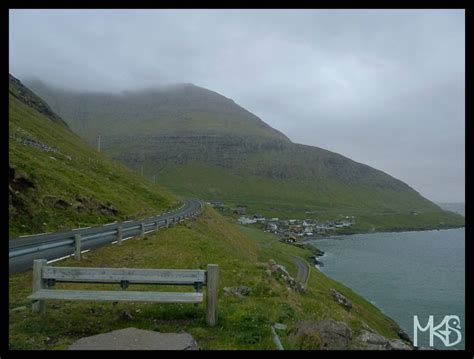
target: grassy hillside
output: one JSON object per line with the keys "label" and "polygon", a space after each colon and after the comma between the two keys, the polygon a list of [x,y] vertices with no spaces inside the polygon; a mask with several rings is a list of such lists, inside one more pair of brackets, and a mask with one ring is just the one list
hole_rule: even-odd
{"label": "grassy hillside", "polygon": [[134,173],[121,164],[98,152],[73,133],[62,119],[52,111],[42,100],[11,76],[10,81],[9,108],[9,231],[10,237],[21,235],[90,225],[154,214],[178,205],[178,199],[148,180]]}
{"label": "grassy hillside", "polygon": [[100,132],[104,151],[136,171],[143,171],[148,178],[152,178],[181,195],[189,195],[208,200],[218,200],[231,204],[240,203],[248,206],[250,212],[260,212],[266,216],[289,217],[307,217],[306,212],[311,212],[320,219],[333,219],[341,215],[355,215],[357,223],[356,231],[443,228],[465,225],[463,217],[441,209],[406,184],[383,172],[324,149],[292,143],[283,135],[230,100],[214,92],[191,85],[177,85],[173,87],[114,95],[110,94],[78,93],[54,89],[38,82],[32,84],[81,136],[94,144]]}
{"label": "grassy hillside", "polygon": [[[285,349],[318,348],[318,341],[303,344],[294,341],[289,334],[298,321],[305,319],[332,319],[345,322],[353,331],[354,338],[365,325],[388,338],[397,338],[398,326],[371,304],[349,289],[327,277],[315,268],[311,268],[306,294],[301,294],[289,289],[281,279],[266,274],[266,264],[270,258],[287,267],[291,275],[296,276],[296,268],[291,257],[293,255],[305,258],[310,255],[309,251],[275,241],[273,236],[254,229],[237,226],[207,207],[202,216],[148,236],[144,240],[137,238],[124,242],[122,246],[112,245],[87,253],[81,263],[70,259],[56,263],[55,266],[78,266],[148,268],[205,268],[208,263],[217,263],[220,267],[220,279],[218,297],[218,325],[212,328],[205,325],[204,310],[202,303],[197,309],[193,305],[130,303],[71,302],[61,301],[47,303],[47,311],[43,316],[31,314],[27,297],[31,292],[31,271],[10,275],[9,290],[9,349],[63,349],[81,337],[102,333],[121,328],[132,327],[163,332],[179,332],[183,330],[193,335],[202,349],[275,349],[271,334],[270,326],[277,322],[287,324],[289,330],[280,334]],[[241,298],[225,295],[222,288],[242,285],[252,289],[249,295]],[[331,287],[345,295],[354,305],[349,312],[334,301],[330,293]],[[57,284],[58,287],[103,288],[111,289],[113,285]],[[131,286],[145,290],[158,290],[149,286]],[[173,286],[173,290],[193,290],[186,288]],[[163,286],[160,290],[171,290]]]}
{"label": "grassy hillside", "polygon": [[[231,208],[243,203],[248,206],[247,210],[248,214],[263,213],[268,217],[291,218],[315,218],[321,220],[332,220],[348,215],[355,215],[357,219],[354,226],[344,229],[345,233],[396,230],[419,230],[429,228],[447,228],[464,225],[464,219],[451,212],[441,211],[428,201],[417,201],[416,197],[405,191],[385,190],[374,194],[374,189],[361,186],[356,188],[328,181],[324,185],[325,191],[320,190],[321,184],[317,187],[305,182],[292,179],[286,180],[276,180],[250,175],[245,176],[226,171],[221,168],[201,163],[191,163],[184,165],[170,167],[159,176],[160,183],[186,196],[197,196],[211,200],[224,200],[226,205]],[[194,178],[191,182],[184,181],[185,178]],[[415,215],[410,211],[417,211]]]}

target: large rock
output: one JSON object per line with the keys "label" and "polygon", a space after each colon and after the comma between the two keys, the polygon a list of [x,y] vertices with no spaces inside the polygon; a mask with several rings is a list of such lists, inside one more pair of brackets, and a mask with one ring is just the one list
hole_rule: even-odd
{"label": "large rock", "polygon": [[312,255],[314,256],[310,256],[309,259],[313,264],[321,267],[324,267],[324,263],[317,258],[319,257]]}
{"label": "large rock", "polygon": [[161,333],[133,328],[133,327],[117,330],[107,333],[96,335],[79,339],[68,348],[70,350],[198,350],[198,346],[192,335],[185,333]]}
{"label": "large rock", "polygon": [[340,350],[348,349],[347,348],[352,338],[352,330],[343,322],[337,322],[333,320],[325,320],[317,321],[308,320],[298,322],[295,328],[292,329],[289,340],[297,344],[302,349]]}
{"label": "large rock", "polygon": [[391,350],[412,350],[412,347],[408,345],[408,344],[399,339],[394,339],[396,340],[390,340],[389,345],[390,343]]}
{"label": "large rock", "polygon": [[292,277],[284,266],[276,263],[273,259],[270,259],[268,263],[268,269],[270,276],[271,274],[275,274],[278,276],[282,278],[288,283],[289,287],[296,291],[300,293],[305,293],[306,289],[303,283],[300,283],[297,281]]}
{"label": "large rock", "polygon": [[225,295],[232,295],[241,298],[244,296],[246,296],[250,293],[252,289],[250,287],[244,286],[241,286],[237,287],[224,287],[224,291]]}
{"label": "large rock", "polygon": [[391,346],[388,339],[376,333],[369,332],[364,330],[356,339],[358,349],[373,350],[390,350]]}
{"label": "large rock", "polygon": [[412,343],[411,338],[409,336],[403,329],[399,328],[397,331],[397,335],[403,340],[407,342]]}
{"label": "large rock", "polygon": [[352,303],[343,295],[336,290],[331,288],[330,291],[333,298],[338,304],[342,305],[345,309],[349,310],[352,309]]}
{"label": "large rock", "polygon": [[29,188],[35,188],[35,184],[34,183],[25,172],[20,170],[14,166],[9,166],[9,185],[12,189],[12,191],[18,191],[20,192],[25,190]]}
{"label": "large rock", "polygon": [[315,255],[315,256],[319,256],[317,257],[325,255],[325,252],[321,250],[317,249],[319,248],[315,248],[314,247],[313,252]]}

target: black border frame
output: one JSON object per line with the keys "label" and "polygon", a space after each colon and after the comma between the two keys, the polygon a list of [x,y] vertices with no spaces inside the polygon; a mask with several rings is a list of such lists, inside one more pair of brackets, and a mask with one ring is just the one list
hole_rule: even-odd
{"label": "black border frame", "polygon": [[[382,2],[355,0],[324,1],[312,2],[303,0],[283,3],[282,1],[243,1],[239,2],[229,1],[224,6],[211,2],[202,2],[198,5],[194,2],[188,0],[174,1],[167,0],[158,2],[136,0],[132,2],[120,1],[97,1],[87,0],[79,1],[75,0],[66,2],[58,0],[46,1],[19,0],[8,2],[1,14],[3,31],[5,55],[1,58],[5,61],[5,88],[6,94],[1,98],[5,102],[2,108],[5,117],[2,125],[7,126],[5,120],[8,115],[7,95],[8,91],[6,87],[7,77],[9,70],[8,58],[9,50],[9,9],[85,9],[89,8],[100,9],[116,8],[121,9],[154,9],[158,8],[217,9],[231,8],[242,9],[262,9],[266,8],[281,9],[291,9],[295,8],[306,9],[318,8],[327,9],[345,8],[350,9],[369,9],[373,8],[394,9],[465,9],[466,72],[466,120],[472,111],[470,101],[471,97],[472,71],[469,66],[471,64],[472,28],[468,6],[469,1],[457,0],[436,0],[426,1],[386,0]],[[461,351],[448,351],[450,356],[474,358],[473,317],[474,310],[471,304],[474,300],[471,291],[474,282],[473,273],[473,263],[468,257],[473,255],[473,245],[470,240],[471,228],[467,221],[470,216],[471,208],[468,198],[472,192],[467,185],[472,179],[472,169],[467,165],[470,161],[468,134],[471,128],[470,122],[465,120],[465,184],[466,223],[465,260],[466,265],[465,318],[465,339],[466,349]],[[0,341],[0,359],[33,353],[18,351],[9,351],[8,346],[8,337],[9,327],[6,319],[9,317],[8,298],[4,290],[1,300],[2,335]],[[2,226],[5,235],[1,243],[3,256],[1,277],[4,289],[8,284],[8,231],[7,226]],[[415,351],[403,353],[405,355],[444,355],[447,351]],[[3,139],[1,143],[5,147],[3,154],[8,153],[8,128],[2,132]],[[63,355],[62,351],[48,351],[47,356]],[[398,357],[401,353],[386,351],[383,355],[394,355]],[[318,351],[309,355],[327,355],[328,352]],[[83,355],[87,353],[75,352],[69,352],[68,355]],[[285,352],[271,352],[270,355],[285,355]],[[363,351],[359,353],[366,356],[370,352]],[[156,352],[146,353],[141,353],[155,356]],[[381,352],[372,352],[371,354],[379,356]],[[4,160],[8,163],[8,157],[4,155]],[[297,352],[302,356],[308,352]],[[329,352],[335,354],[342,354],[346,351],[339,353]],[[356,353],[348,352],[350,356]],[[2,167],[6,169],[6,162]],[[4,187],[6,193],[6,183]]]}

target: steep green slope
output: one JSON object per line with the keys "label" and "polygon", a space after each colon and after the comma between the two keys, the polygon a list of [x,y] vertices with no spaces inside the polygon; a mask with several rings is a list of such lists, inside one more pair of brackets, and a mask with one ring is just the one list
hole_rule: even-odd
{"label": "steep green slope", "polygon": [[27,84],[34,90],[64,118],[69,120],[72,129],[85,138],[91,141],[95,141],[97,134],[102,133],[107,141],[110,136],[127,134],[136,135],[154,133],[197,133],[226,134],[230,132],[242,135],[254,134],[262,137],[289,141],[287,137],[264,122],[256,116],[238,105],[234,101],[209,90],[189,84],[177,84],[149,90],[124,92],[120,94],[94,93],[84,93],[60,90],[50,87],[39,81],[31,81]]}
{"label": "steep green slope", "polygon": [[404,183],[380,171],[335,153],[320,148],[292,143],[284,136],[230,100],[216,93],[191,85],[178,85],[173,87],[118,95],[66,92],[37,83],[33,84],[81,135],[93,143],[101,133],[104,151],[133,169],[141,171],[150,178],[154,176],[162,184],[183,195],[192,195],[203,199],[246,204],[251,212],[258,211],[268,216],[289,217],[305,217],[307,211],[318,218],[333,218],[343,215],[356,215],[357,225],[353,230],[372,230],[439,228],[465,225],[461,216],[444,211]]}
{"label": "steep green slope", "polygon": [[92,148],[70,130],[64,121],[50,109],[46,103],[25,87],[14,77],[10,76],[9,111],[9,229],[10,237],[21,235],[95,224],[154,214],[178,205],[178,200],[166,191]]}
{"label": "steep green slope", "polygon": [[[45,315],[33,315],[29,309],[21,310],[21,306],[30,306],[26,298],[31,292],[32,271],[11,275],[9,289],[9,349],[65,349],[79,338],[129,327],[166,332],[179,332],[183,330],[193,335],[201,349],[276,349],[272,339],[271,326],[278,322],[288,325],[288,331],[279,331],[285,349],[318,349],[320,344],[316,337],[311,337],[304,343],[292,340],[290,333],[299,321],[331,319],[344,322],[352,329],[354,339],[362,329],[369,327],[376,332],[390,339],[397,339],[398,325],[367,301],[346,287],[327,277],[315,268],[311,268],[306,293],[302,294],[289,289],[285,281],[275,274],[270,276],[266,271],[270,258],[285,266],[293,277],[297,271],[291,256],[308,257],[309,251],[275,241],[275,237],[256,229],[239,227],[209,208],[205,208],[204,213],[194,221],[189,221],[147,236],[145,240],[137,238],[124,242],[122,246],[111,245],[89,252],[81,262],[70,259],[54,264],[58,266],[152,268],[205,268],[208,263],[219,264],[220,277],[218,295],[218,322],[216,327],[208,327],[205,322],[203,305],[169,304],[120,302],[116,304],[96,302],[66,301],[48,302]],[[112,290],[112,285],[70,284],[57,283],[58,288],[71,288]],[[332,287],[347,297],[353,304],[352,310],[347,310],[333,299],[330,291]],[[249,295],[241,297],[225,295],[224,287],[246,286],[251,288]],[[129,290],[161,290],[152,286],[132,286]],[[193,289],[173,286],[160,289],[189,291]]]}

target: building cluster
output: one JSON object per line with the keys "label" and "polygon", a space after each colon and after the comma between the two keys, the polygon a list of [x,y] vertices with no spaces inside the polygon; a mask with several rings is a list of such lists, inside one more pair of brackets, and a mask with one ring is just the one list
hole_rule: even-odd
{"label": "building cluster", "polygon": [[225,211],[231,210],[234,215],[239,215],[237,222],[242,225],[248,225],[255,224],[260,226],[264,231],[277,234],[283,240],[292,243],[297,241],[303,237],[308,236],[323,235],[336,232],[337,230],[345,227],[349,227],[355,224],[355,216],[346,216],[342,217],[338,220],[328,221],[322,221],[314,219],[290,219],[266,218],[262,215],[258,213],[251,215],[245,215],[247,209],[245,205],[238,205],[234,208],[228,208],[221,202],[216,201],[208,203],[218,210]]}
{"label": "building cluster", "polygon": [[345,216],[343,219],[335,221],[319,221],[315,219],[288,219],[270,218],[268,219],[259,214],[256,214],[251,217],[241,216],[237,221],[241,225],[260,224],[264,231],[274,233],[285,239],[287,242],[296,242],[300,238],[306,236],[313,236],[319,234],[326,234],[341,228],[352,226],[355,222],[355,216]]}

